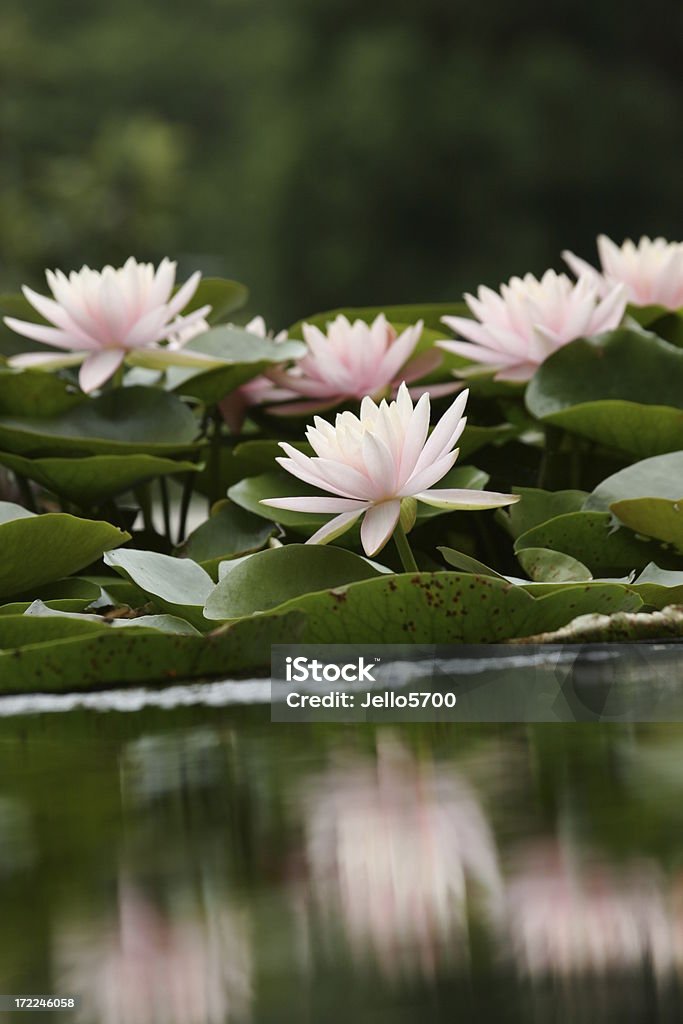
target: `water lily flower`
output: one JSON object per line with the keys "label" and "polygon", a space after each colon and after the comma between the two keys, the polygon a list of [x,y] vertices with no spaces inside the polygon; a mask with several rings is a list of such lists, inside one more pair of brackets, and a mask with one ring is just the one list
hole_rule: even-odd
{"label": "water lily flower", "polygon": [[302,331],[308,351],[292,368],[270,371],[268,376],[293,399],[300,399],[276,411],[287,415],[329,408],[349,400],[358,400],[366,396],[380,398],[395,391],[400,381],[414,382],[436,367],[442,359],[436,349],[411,359],[422,334],[423,321],[408,327],[399,336],[384,314],[379,314],[371,324],[358,319],[352,323],[341,313],[328,325],[325,333],[313,324],[303,324]]}
{"label": "water lily flower", "polygon": [[668,242],[660,237],[652,240],[643,235],[637,245],[629,238],[619,247],[605,235],[600,235],[596,242],[601,265],[601,273],[585,261],[567,250],[562,253],[564,259],[575,274],[589,276],[602,295],[617,283],[625,286],[628,302],[636,306],[658,305],[671,310],[677,310],[683,307],[683,242]]}
{"label": "water lily flower", "polygon": [[625,289],[620,285],[613,286],[603,297],[594,279],[585,274],[574,284],[567,275],[548,270],[540,281],[529,273],[524,278],[514,277],[498,293],[484,286],[480,287],[476,298],[468,293],[465,299],[475,319],[447,315],[441,320],[465,340],[445,341],[436,343],[443,349],[468,358],[487,369],[495,371],[495,379],[502,381],[528,381],[549,355],[576,338],[590,336],[615,328],[622,319],[626,303]]}
{"label": "water lily flower", "polygon": [[362,399],[359,417],[347,410],[337,415],[334,425],[317,416],[305,433],[316,454],[311,458],[285,442],[279,444],[287,456],[276,459],[282,467],[303,481],[329,493],[326,497],[299,497],[266,499],[262,503],[278,508],[305,512],[334,514],[334,518],[311,537],[307,543],[326,543],[346,532],[362,515],[361,540],[367,555],[374,555],[385,545],[397,527],[402,503],[408,499],[445,509],[490,509],[514,503],[519,496],[477,490],[433,489],[455,463],[459,450],[454,447],[466,424],[463,414],[468,396],[467,390],[458,395],[429,436],[430,398],[425,393],[414,406],[405,382],[400,385],[396,401],[376,403],[368,396]]}
{"label": "water lily flower", "polygon": [[184,343],[189,339],[188,328],[202,324],[211,307],[205,306],[183,317],[179,316],[197,290],[201,276],[199,272],[194,273],[173,295],[177,264],[167,259],[162,260],[156,271],[152,263],[139,263],[131,257],[121,268],[106,267],[99,272],[86,267],[67,276],[60,271],[47,271],[46,276],[53,298],[44,296],[27,287],[22,288],[25,298],[50,325],[29,322],[10,317],[4,317],[6,325],[23,336],[64,351],[57,356],[46,351],[16,355],[8,363],[15,367],[57,368],[81,364],[79,382],[83,392],[92,392],[103,385],[132,353],[154,348],[157,353],[168,352],[170,362],[174,361],[171,351],[160,346],[172,336]]}

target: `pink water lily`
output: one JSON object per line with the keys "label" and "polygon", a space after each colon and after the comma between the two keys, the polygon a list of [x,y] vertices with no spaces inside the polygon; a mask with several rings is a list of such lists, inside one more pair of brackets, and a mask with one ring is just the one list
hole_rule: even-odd
{"label": "pink water lily", "polygon": [[419,322],[398,334],[384,314],[379,314],[370,324],[358,319],[353,323],[341,314],[328,324],[325,333],[314,325],[305,323],[302,327],[303,338],[308,348],[306,353],[292,368],[270,371],[268,375],[281,392],[280,402],[285,394],[291,399],[299,399],[272,411],[293,414],[329,408],[349,400],[358,400],[368,395],[377,399],[394,392],[400,381],[415,381],[439,365],[442,357],[435,349],[414,358],[414,352],[422,334],[423,322]]}
{"label": "pink water lily", "polygon": [[61,271],[47,271],[46,276],[53,298],[46,297],[27,287],[22,288],[26,299],[50,325],[39,324],[5,316],[6,325],[23,336],[61,350],[59,356],[45,351],[14,356],[9,361],[11,366],[51,369],[80,364],[79,383],[84,392],[94,391],[114,375],[127,357],[142,350],[155,349],[159,360],[166,351],[172,363],[171,349],[162,349],[160,343],[174,337],[177,346],[187,341],[196,331],[190,330],[195,326],[202,327],[211,307],[205,306],[183,317],[179,315],[196,292],[201,276],[197,271],[174,294],[176,263],[163,259],[156,271],[152,263],[139,263],[131,257],[121,268],[106,267],[99,272],[86,267],[67,276]]}
{"label": "pink water lily", "polygon": [[659,305],[671,310],[683,309],[683,242],[669,242],[660,237],[653,239],[643,236],[637,244],[628,238],[620,247],[603,234],[597,238],[597,246],[601,267],[601,272],[568,250],[561,254],[576,276],[588,276],[603,296],[618,283],[625,287],[628,302],[636,306]]}
{"label": "pink water lily", "polygon": [[575,284],[568,276],[548,270],[540,280],[528,273],[524,278],[514,277],[498,293],[484,286],[480,287],[476,297],[466,294],[465,299],[475,319],[453,316],[442,317],[442,321],[465,340],[445,341],[436,343],[443,349],[466,357],[482,367],[495,372],[495,379],[503,381],[528,381],[542,362],[558,349],[579,337],[591,336],[615,328],[622,320],[626,303],[625,290],[620,284],[610,288],[603,298],[594,278],[584,274]]}
{"label": "pink water lily", "polygon": [[515,503],[519,496],[484,491],[456,489],[432,489],[455,464],[459,451],[454,447],[467,423],[463,415],[468,396],[467,390],[458,396],[429,435],[430,399],[425,393],[414,406],[405,382],[400,385],[396,401],[375,403],[369,396],[362,399],[359,417],[347,410],[337,415],[334,425],[317,416],[305,434],[316,454],[311,458],[284,441],[280,445],[287,457],[278,457],[279,464],[293,475],[331,495],[266,499],[263,503],[273,507],[305,512],[334,514],[334,518],[314,534],[307,543],[326,543],[346,532],[362,515],[361,542],[367,555],[374,555],[385,545],[397,527],[403,501],[410,499],[444,509],[489,509]]}

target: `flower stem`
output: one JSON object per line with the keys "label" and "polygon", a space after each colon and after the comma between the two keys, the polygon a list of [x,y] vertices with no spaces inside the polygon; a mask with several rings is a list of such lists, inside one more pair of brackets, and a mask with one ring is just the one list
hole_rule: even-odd
{"label": "flower stem", "polygon": [[162,507],[164,527],[164,532],[166,537],[170,544],[172,544],[171,527],[170,504],[167,478],[163,477],[159,477],[159,485]]}
{"label": "flower stem", "polygon": [[185,477],[182,494],[179,515],[178,533],[176,543],[179,546],[185,539],[188,514],[194,488],[195,476],[195,472],[190,472]]}
{"label": "flower stem", "polygon": [[399,522],[396,527],[393,535],[401,563],[406,572],[419,572],[418,567],[406,535],[405,531]]}

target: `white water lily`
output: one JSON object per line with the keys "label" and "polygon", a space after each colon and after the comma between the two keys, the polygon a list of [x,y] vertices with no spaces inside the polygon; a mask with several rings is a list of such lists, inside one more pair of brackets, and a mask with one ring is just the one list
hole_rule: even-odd
{"label": "white water lily", "polygon": [[659,305],[671,310],[683,309],[683,242],[670,242],[660,237],[653,239],[643,236],[637,244],[628,238],[620,247],[605,235],[600,235],[596,241],[601,267],[601,272],[568,250],[563,252],[563,257],[576,276],[588,276],[603,295],[616,285],[621,284],[625,287],[628,302],[637,306]]}
{"label": "white water lily", "polygon": [[519,496],[484,491],[456,489],[432,489],[454,465],[458,455],[456,444],[467,422],[463,415],[468,396],[467,390],[458,396],[429,435],[430,399],[425,393],[414,407],[407,386],[402,382],[396,401],[377,404],[369,396],[362,399],[359,417],[347,410],[337,415],[334,425],[316,416],[306,435],[316,454],[311,458],[284,441],[280,445],[287,457],[278,457],[279,464],[293,475],[331,495],[267,499],[262,503],[278,508],[307,512],[334,514],[334,518],[311,537],[308,543],[326,543],[346,531],[362,516],[361,541],[366,554],[375,555],[387,542],[398,525],[402,501],[409,499],[445,509],[489,509],[515,503]]}
{"label": "white water lily", "polygon": [[127,357],[140,350],[154,349],[159,360],[166,350],[172,362],[171,351],[161,348],[160,343],[173,338],[177,348],[205,327],[205,318],[212,308],[207,305],[185,316],[179,316],[197,290],[201,276],[197,271],[174,293],[176,264],[165,258],[156,269],[151,263],[138,263],[132,256],[121,268],[107,266],[99,272],[86,267],[67,276],[59,270],[45,272],[53,298],[46,297],[27,287],[22,288],[26,299],[50,325],[39,324],[5,316],[4,322],[17,333],[46,345],[63,350],[59,356],[45,351],[14,356],[9,361],[10,366],[52,369],[81,364],[79,383],[84,392],[93,392],[114,375]]}
{"label": "white water lily", "polygon": [[528,381],[541,363],[557,350],[577,338],[590,336],[615,328],[622,319],[626,303],[625,289],[620,285],[613,286],[603,297],[593,277],[584,274],[575,284],[567,275],[548,270],[540,280],[528,273],[524,278],[514,277],[497,292],[483,286],[478,289],[477,297],[467,294],[465,299],[475,319],[452,316],[443,316],[442,321],[465,340],[445,341],[436,343],[443,349],[465,357],[495,372],[495,379],[505,381]]}
{"label": "white water lily", "polygon": [[282,408],[281,413],[298,413],[329,408],[349,400],[358,400],[368,395],[379,399],[394,392],[401,380],[416,381],[438,365],[442,357],[435,349],[413,359],[413,354],[422,334],[423,322],[419,321],[398,334],[384,314],[379,314],[371,324],[359,319],[352,322],[341,314],[328,324],[325,333],[314,325],[303,323],[302,332],[308,351],[291,369],[270,371],[268,375],[289,398],[300,400]]}

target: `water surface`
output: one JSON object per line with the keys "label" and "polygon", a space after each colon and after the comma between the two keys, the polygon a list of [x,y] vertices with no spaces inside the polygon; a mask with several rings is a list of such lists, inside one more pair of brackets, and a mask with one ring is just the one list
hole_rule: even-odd
{"label": "water surface", "polygon": [[[683,726],[592,725],[274,725],[267,706],[141,706],[134,712],[77,707],[57,713],[17,704],[0,718],[0,992],[80,995],[82,1010],[55,1018],[105,1024],[216,1024],[246,1020],[260,1024],[482,1020],[501,1022],[680,1020],[679,985],[683,963]],[[19,1021],[45,1020],[44,1014],[23,1013]]]}

